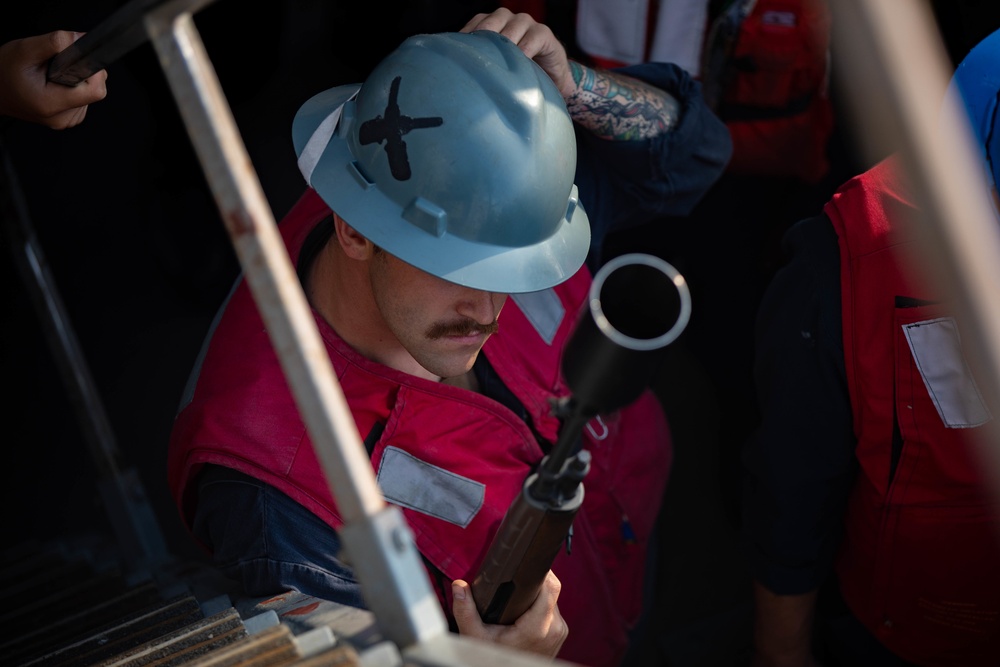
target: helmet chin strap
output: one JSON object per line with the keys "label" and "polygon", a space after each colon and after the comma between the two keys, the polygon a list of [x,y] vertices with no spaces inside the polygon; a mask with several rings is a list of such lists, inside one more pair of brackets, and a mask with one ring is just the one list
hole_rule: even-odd
{"label": "helmet chin strap", "polygon": [[344,105],[354,99],[360,91],[356,91],[344,103],[333,110],[318,126],[310,137],[297,161],[299,169],[308,183],[312,186],[311,176],[327,145],[335,132],[343,111]]}

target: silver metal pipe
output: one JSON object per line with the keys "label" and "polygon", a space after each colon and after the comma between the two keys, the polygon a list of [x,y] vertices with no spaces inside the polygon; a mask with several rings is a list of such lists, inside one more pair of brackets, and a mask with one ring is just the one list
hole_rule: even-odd
{"label": "silver metal pipe", "polygon": [[386,635],[402,648],[448,632],[447,624],[400,509],[386,504],[377,485],[371,463],[314,322],[313,317],[213,67],[189,12],[187,0],[167,2],[146,14],[145,23],[254,298],[265,323],[296,403],[309,431],[322,468],[342,516],[345,547],[370,605]]}

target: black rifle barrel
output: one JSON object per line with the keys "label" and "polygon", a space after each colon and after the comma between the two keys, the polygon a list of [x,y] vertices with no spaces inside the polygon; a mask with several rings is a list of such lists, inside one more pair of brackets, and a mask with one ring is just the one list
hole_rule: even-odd
{"label": "black rifle barrel", "polygon": [[554,408],[562,420],[559,436],[551,451],[525,481],[521,491],[507,511],[472,583],[472,593],[485,623],[511,624],[534,602],[562,544],[566,542],[574,518],[584,499],[583,481],[590,464],[590,452],[580,448],[582,430],[595,415],[615,410],[637,399],[656,373],[664,348],[681,334],[689,319],[691,307],[689,290],[683,278],[669,263],[648,254],[628,254],[612,260],[596,273],[587,304],[562,356],[562,370],[572,394]]}
{"label": "black rifle barrel", "polygon": [[568,405],[563,408],[565,422],[559,440],[543,464],[554,474],[561,469],[566,458],[575,452],[579,428],[596,415],[614,411],[636,400],[649,385],[658,369],[668,345],[682,333],[690,319],[691,305],[690,291],[682,275],[665,260],[644,253],[630,253],[613,258],[598,271],[590,288],[587,306],[563,353],[562,372],[572,393]]}

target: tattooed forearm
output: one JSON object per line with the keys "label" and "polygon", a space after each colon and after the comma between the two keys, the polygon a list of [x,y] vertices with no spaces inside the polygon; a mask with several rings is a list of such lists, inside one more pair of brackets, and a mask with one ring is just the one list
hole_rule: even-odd
{"label": "tattooed forearm", "polygon": [[603,138],[618,140],[642,140],[658,135],[670,130],[676,124],[679,114],[679,105],[674,97],[662,90],[635,79],[605,71],[597,71],[570,60],[571,71],[576,85],[576,91],[567,98],[568,110],[574,119],[595,134]]}

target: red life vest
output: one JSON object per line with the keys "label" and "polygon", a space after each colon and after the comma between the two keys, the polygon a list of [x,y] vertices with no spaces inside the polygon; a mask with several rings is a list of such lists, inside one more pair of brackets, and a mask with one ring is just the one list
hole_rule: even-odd
{"label": "red life vest", "polygon": [[[884,645],[906,660],[923,665],[997,665],[1000,652],[1000,522],[971,439],[977,435],[976,426],[990,419],[959,350],[956,324],[929,286],[905,268],[908,264],[910,218],[915,212],[893,157],[841,187],[826,208],[840,239],[845,360],[857,442],[858,478],[851,492],[837,571],[844,599],[852,611]],[[939,365],[942,358],[950,360],[946,370]]]}
{"label": "red life vest", "polygon": [[[362,439],[378,424],[385,426],[372,451],[372,463],[386,499],[401,506],[420,552],[448,579],[472,579],[499,524],[530,470],[544,455],[527,423],[496,401],[473,392],[411,376],[366,359],[348,346],[318,314],[314,318]],[[571,554],[561,553],[552,567],[563,584],[559,607],[571,630],[559,657],[588,665],[617,665],[627,647],[627,634],[641,613],[644,560],[671,462],[670,438],[664,415],[655,397],[648,391],[631,406],[585,430],[585,445],[593,454],[591,469],[584,481],[585,501],[575,520]],[[169,449],[169,485],[188,526],[197,501],[195,475],[206,462],[231,467],[276,487],[337,529],[342,521],[247,285],[243,282],[233,293],[209,343],[191,399],[177,417]],[[549,399],[569,393],[558,369],[562,351],[592,282],[585,267],[571,279],[550,291],[534,295],[550,314],[562,312],[562,318],[534,318],[511,298],[499,318],[501,332],[491,337],[483,351],[500,377],[523,404],[538,434],[554,442],[559,423],[550,413]],[[294,261],[308,232],[330,212],[316,194],[310,190],[278,226]],[[443,504],[413,478],[424,473],[444,480],[455,493]],[[451,599],[440,600],[447,614]]]}
{"label": "red life vest", "polygon": [[[721,69],[708,68],[702,74],[707,90],[718,87],[718,99],[710,99],[716,112],[730,130],[735,148],[727,170],[733,173],[767,176],[794,177],[808,183],[818,182],[828,171],[827,144],[834,125],[833,106],[828,94],[830,59],[831,16],[826,0],[756,0],[750,13],[735,28],[737,32],[731,42],[725,39],[727,15],[718,17],[707,35],[705,62],[719,62]],[[715,53],[716,49],[729,50],[729,54]]]}

